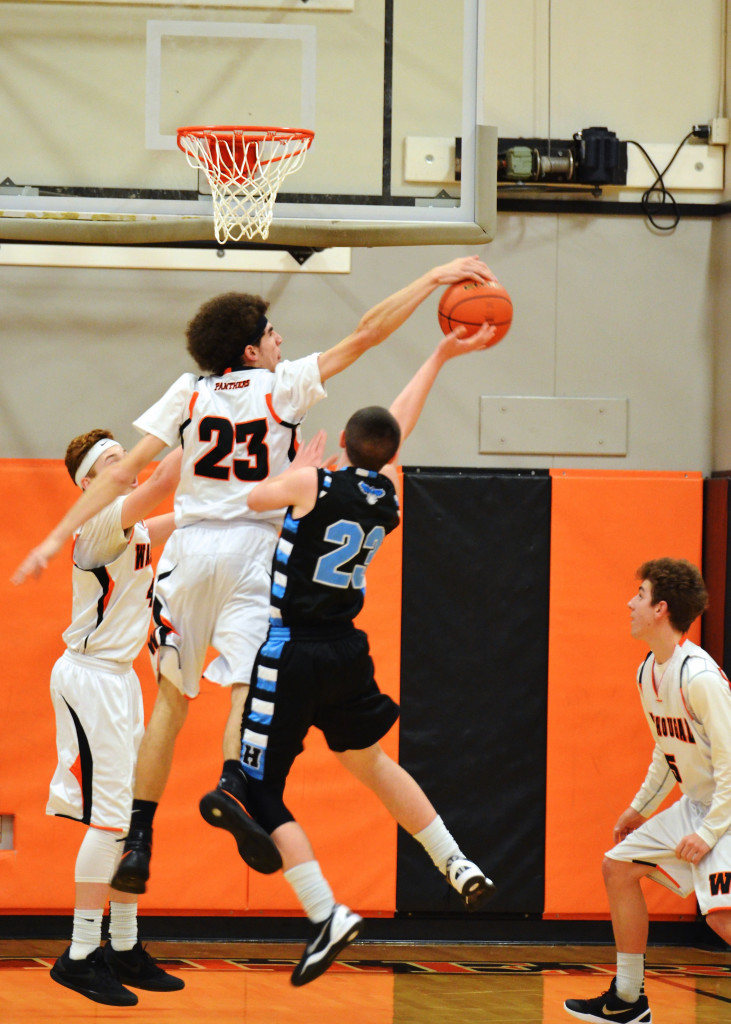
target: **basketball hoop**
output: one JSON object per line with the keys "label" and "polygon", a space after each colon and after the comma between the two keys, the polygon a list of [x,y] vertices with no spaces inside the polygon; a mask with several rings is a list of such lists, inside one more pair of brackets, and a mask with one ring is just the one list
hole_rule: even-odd
{"label": "basketball hoop", "polygon": [[285,177],[301,168],[314,136],[313,131],[283,128],[247,126],[194,126],[178,128],[177,142],[191,167],[204,172],[212,190],[215,235],[218,242],[239,241],[259,235],[263,241],[268,235],[277,193]]}

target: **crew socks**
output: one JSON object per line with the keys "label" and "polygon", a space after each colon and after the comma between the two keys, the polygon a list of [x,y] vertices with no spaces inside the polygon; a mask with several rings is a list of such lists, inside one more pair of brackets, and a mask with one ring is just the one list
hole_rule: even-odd
{"label": "crew socks", "polygon": [[616,992],[618,997],[625,1002],[634,1003],[639,999],[644,984],[644,954],[630,954],[617,952]]}
{"label": "crew socks", "polygon": [[284,872],[284,877],[293,889],[298,899],[311,922],[316,924],[326,921],[332,913],[335,906],[333,894],[328,883],[323,876],[318,861],[310,861],[298,865]]}
{"label": "crew socks", "polygon": [[445,826],[441,818],[437,815],[433,821],[425,828],[413,836],[424,848],[436,866],[442,874],[446,874],[446,866],[449,859],[453,856],[463,856],[456,842]]}
{"label": "crew socks", "polygon": [[132,949],[136,945],[138,936],[137,913],[137,902],[125,903],[110,901],[109,934],[113,949],[119,952]]}
{"label": "crew socks", "polygon": [[138,799],[133,799],[130,826],[130,831],[137,828],[147,829],[151,833],[153,825],[153,819],[158,806],[157,802]]}
{"label": "crew socks", "polygon": [[74,908],[72,939],[69,955],[72,960],[83,960],[97,949],[101,943],[103,909],[93,909],[89,910]]}

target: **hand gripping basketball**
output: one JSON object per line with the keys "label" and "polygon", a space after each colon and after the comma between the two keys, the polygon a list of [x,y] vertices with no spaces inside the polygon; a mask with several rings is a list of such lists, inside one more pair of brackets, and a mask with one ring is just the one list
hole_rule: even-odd
{"label": "hand gripping basketball", "polygon": [[510,297],[504,287],[496,280],[483,281],[463,280],[448,287],[444,292],[439,303],[438,316],[440,327],[445,335],[460,326],[466,328],[463,337],[468,337],[475,333],[484,323],[489,323],[497,328],[490,342],[490,347],[500,341],[510,329],[513,313],[513,306]]}

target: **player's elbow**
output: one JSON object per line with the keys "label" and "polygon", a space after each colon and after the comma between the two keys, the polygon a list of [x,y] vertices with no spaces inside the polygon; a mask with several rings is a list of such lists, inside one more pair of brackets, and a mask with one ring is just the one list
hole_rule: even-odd
{"label": "player's elbow", "polygon": [[257,512],[265,511],[269,508],[264,501],[262,496],[257,487],[254,487],[247,497],[247,504],[252,511]]}

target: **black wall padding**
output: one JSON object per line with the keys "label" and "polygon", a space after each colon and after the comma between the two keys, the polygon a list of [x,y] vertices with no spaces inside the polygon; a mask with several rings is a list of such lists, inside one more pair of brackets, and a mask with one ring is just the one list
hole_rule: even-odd
{"label": "black wall padding", "polygon": [[[544,902],[546,739],[551,482],[547,472],[414,469],[407,467],[404,474],[403,575],[400,762],[420,783],[466,855],[477,862],[494,880],[498,890],[485,912],[542,913]],[[397,912],[460,912],[464,904],[443,882],[421,846],[399,828],[397,874]]]}

